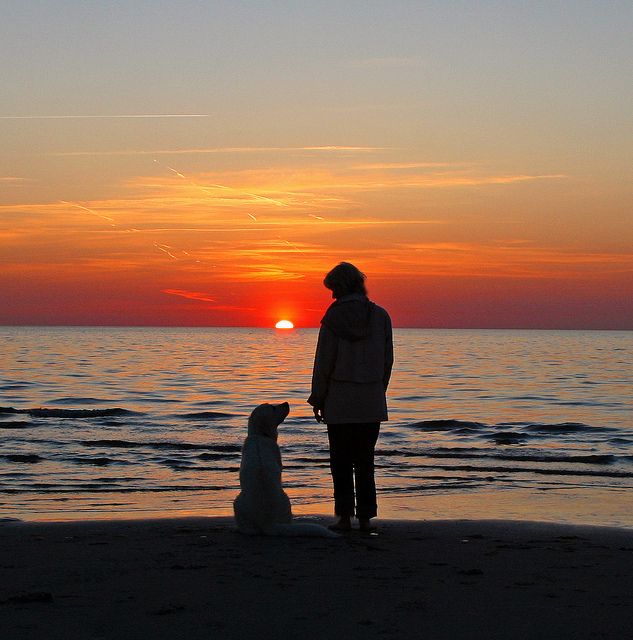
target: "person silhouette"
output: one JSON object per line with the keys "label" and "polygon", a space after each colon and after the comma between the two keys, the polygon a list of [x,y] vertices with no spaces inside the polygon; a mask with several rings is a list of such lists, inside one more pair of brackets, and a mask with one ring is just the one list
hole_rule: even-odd
{"label": "person silhouette", "polygon": [[326,275],[323,282],[326,288],[332,291],[333,301],[322,319],[316,349],[309,402],[312,407],[317,421],[327,423],[331,473],[333,482],[336,522],[329,528],[339,531],[350,531],[352,518],[357,517],[361,531],[371,531],[370,520],[377,515],[376,488],[374,474],[374,453],[381,422],[388,420],[386,392],[390,380],[394,358],[391,318],[386,311],[368,299],[365,283],[366,276],[351,263],[341,262]]}

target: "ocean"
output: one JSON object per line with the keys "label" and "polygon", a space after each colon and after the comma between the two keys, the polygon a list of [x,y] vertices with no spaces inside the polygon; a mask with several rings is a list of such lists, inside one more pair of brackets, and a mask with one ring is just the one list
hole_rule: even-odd
{"label": "ocean", "polygon": [[[238,488],[238,468],[248,413],[259,403],[289,401],[292,411],[280,430],[285,486],[296,514],[331,513],[332,505],[326,430],[315,422],[307,402],[317,329],[278,330],[238,328],[0,327],[0,518],[54,520],[230,514]],[[633,332],[395,329],[396,364],[389,392],[390,421],[382,425],[376,456],[379,516],[411,519],[500,518],[633,526],[633,375]]]}

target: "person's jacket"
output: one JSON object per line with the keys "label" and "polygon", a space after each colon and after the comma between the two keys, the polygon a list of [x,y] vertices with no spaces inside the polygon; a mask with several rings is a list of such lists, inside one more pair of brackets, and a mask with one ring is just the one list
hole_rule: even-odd
{"label": "person's jacket", "polygon": [[308,400],[311,405],[324,411],[324,417],[327,422],[341,421],[368,422],[386,420],[386,409],[385,392],[389,383],[393,364],[393,348],[391,320],[387,312],[360,293],[338,298],[328,309],[321,322],[312,378],[312,392]]}

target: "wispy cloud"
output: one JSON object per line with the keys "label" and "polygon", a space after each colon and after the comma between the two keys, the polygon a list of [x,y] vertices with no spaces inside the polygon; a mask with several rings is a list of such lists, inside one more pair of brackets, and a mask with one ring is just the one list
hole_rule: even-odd
{"label": "wispy cloud", "polygon": [[164,289],[160,292],[170,295],[178,296],[184,298],[206,302],[214,302],[217,300],[209,295],[211,294],[203,292],[192,291],[177,289]]}
{"label": "wispy cloud", "polygon": [[406,270],[406,264],[413,271],[423,274],[439,276],[485,277],[496,278],[504,277],[525,279],[598,278],[613,274],[633,272],[633,253],[617,253],[594,251],[582,251],[560,246],[545,247],[521,239],[492,242],[448,242],[402,243],[392,247],[391,262]]}
{"label": "wispy cloud", "polygon": [[[558,180],[568,178],[567,174],[513,174],[491,175],[453,175],[446,173],[444,174],[431,174],[427,176],[418,176],[414,178],[403,178],[396,180],[384,186],[396,188],[440,188],[470,186],[503,185],[540,180]],[[377,183],[370,188],[381,188],[381,184]]]}
{"label": "wispy cloud", "polygon": [[110,223],[114,223],[115,222],[113,218],[104,215],[92,209],[77,203],[70,202],[64,201],[60,201],[60,204],[75,208],[83,211],[92,215],[100,218]]}
{"label": "wispy cloud", "polygon": [[232,280],[240,282],[267,281],[297,280],[305,278],[305,271],[290,271],[283,267],[272,265],[261,267],[255,266],[251,269],[240,272],[230,273],[223,274],[226,280]]}
{"label": "wispy cloud", "polygon": [[152,198],[166,206],[197,206],[205,200],[216,211],[239,208],[255,215],[259,223],[263,221],[258,215],[277,207],[298,213],[315,213],[323,218],[323,213],[345,210],[361,205],[366,197],[363,193],[381,191],[442,189],[509,185],[533,181],[566,179],[566,174],[499,174],[487,171],[482,167],[434,167],[425,162],[418,170],[394,171],[392,167],[359,172],[353,168],[322,166],[300,169],[280,166],[262,169],[191,174],[183,179],[170,168],[172,175],[141,177],[129,182],[130,188],[144,192],[145,202]]}
{"label": "wispy cloud", "polygon": [[204,118],[209,117],[209,114],[117,114],[107,115],[103,114],[99,115],[84,115],[69,114],[65,115],[8,115],[0,116],[0,120],[48,120],[71,119],[112,119],[145,118]]}
{"label": "wispy cloud", "polygon": [[[432,239],[452,237],[450,225],[456,225],[459,211],[441,211],[433,206],[425,216],[426,201],[442,202],[441,190],[464,187],[504,189],[503,185],[562,178],[562,174],[501,174],[480,165],[457,165],[429,160],[356,164],[359,159],[340,162],[313,162],[301,167],[285,162],[260,168],[189,172],[173,162],[152,176],[140,176],[124,182],[117,197],[81,202],[63,201],[0,206],[0,220],[17,234],[3,241],[3,259],[16,273],[27,258],[32,269],[48,263],[51,273],[89,270],[107,275],[133,272],[167,295],[205,303],[205,309],[230,310],[236,300],[223,298],[230,283],[289,282],[320,276],[326,267],[347,255],[366,263],[377,277],[398,274],[413,278],[421,275],[542,278],[564,273],[570,277],[592,271],[603,274],[627,268],[627,259],[621,256],[612,264],[606,258],[568,255],[556,264],[556,252],[548,253],[508,243],[502,246],[431,243]],[[204,291],[208,277],[213,277],[213,293]],[[391,203],[386,211],[381,203],[387,194]],[[167,283],[181,285],[163,289]]]}
{"label": "wispy cloud", "polygon": [[27,181],[27,178],[14,176],[0,176],[0,184],[5,184],[17,186]]}
{"label": "wispy cloud", "polygon": [[405,170],[423,168],[433,168],[463,167],[466,163],[433,162],[429,161],[427,162],[410,162],[406,163],[398,162],[388,163],[390,162],[380,163],[376,163],[357,165],[353,166],[352,169],[359,170]]}
{"label": "wispy cloud", "polygon": [[385,147],[377,147],[355,146],[345,146],[327,145],[325,146],[310,146],[302,147],[301,150],[312,151],[370,151],[376,151],[388,149]]}
{"label": "wispy cloud", "polygon": [[177,155],[239,154],[277,153],[310,152],[351,153],[349,152],[370,153],[388,149],[384,147],[358,146],[324,145],[319,146],[275,147],[221,147],[199,148],[146,150],[140,149],[106,150],[88,150],[55,152],[42,154],[46,156],[59,157],[104,156],[146,156]]}
{"label": "wispy cloud", "polygon": [[359,225],[405,225],[442,223],[444,216],[420,216],[380,215],[373,204],[374,193],[392,194],[399,192],[410,202],[417,191],[492,187],[542,181],[564,180],[567,176],[561,173],[497,173],[479,165],[456,165],[426,161],[343,166],[339,163],[327,163],[298,168],[284,164],[258,169],[182,173],[179,169],[165,165],[163,174],[135,177],[125,182],[123,187],[127,193],[116,198],[82,203],[62,202],[46,204],[28,203],[0,206],[0,211],[17,212],[61,211],[70,209],[98,218],[127,234],[137,230],[152,232],[170,228],[189,230],[210,228],[256,232],[275,226],[293,226],[335,225],[352,227]]}

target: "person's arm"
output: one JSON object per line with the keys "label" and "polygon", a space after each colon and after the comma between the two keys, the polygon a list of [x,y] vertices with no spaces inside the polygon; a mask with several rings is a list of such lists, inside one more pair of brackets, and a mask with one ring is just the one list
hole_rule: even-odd
{"label": "person's arm", "polygon": [[337,336],[326,326],[322,325],[319,332],[313,371],[311,389],[311,394],[307,402],[314,407],[316,417],[318,421],[321,409],[322,410],[328,390],[330,377],[336,361],[338,342]]}
{"label": "person's arm", "polygon": [[385,351],[384,368],[383,383],[385,390],[388,388],[393,366],[394,360],[393,337],[393,331],[390,317],[386,314],[385,323]]}

